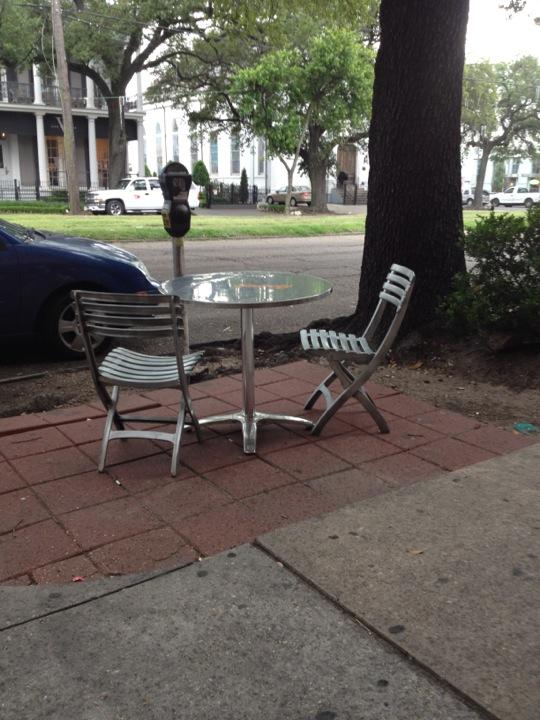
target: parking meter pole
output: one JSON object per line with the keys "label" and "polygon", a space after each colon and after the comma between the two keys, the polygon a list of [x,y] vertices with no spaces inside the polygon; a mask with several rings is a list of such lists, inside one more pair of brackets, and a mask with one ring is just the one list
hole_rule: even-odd
{"label": "parking meter pole", "polygon": [[[172,237],[173,267],[173,273],[174,277],[180,277],[184,275],[184,269],[185,265],[184,258],[184,237]],[[184,330],[184,352],[189,354],[189,331],[187,309],[184,303],[182,310],[182,314]]]}
{"label": "parking meter pole", "polygon": [[[178,162],[169,162],[163,169],[159,177],[164,199],[162,210],[162,218],[165,230],[172,238],[173,272],[175,278],[183,276],[185,267],[184,258],[184,237],[190,229],[191,214],[188,199],[192,178],[186,167]],[[184,338],[183,349],[184,353],[189,353],[189,342],[187,312],[184,305],[182,312],[184,331]]]}

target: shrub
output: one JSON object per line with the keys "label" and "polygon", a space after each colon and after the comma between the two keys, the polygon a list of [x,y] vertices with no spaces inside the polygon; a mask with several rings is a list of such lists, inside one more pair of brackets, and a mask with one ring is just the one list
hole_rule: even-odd
{"label": "shrub", "polygon": [[269,204],[264,202],[257,203],[257,208],[259,211],[266,212],[280,213],[283,214],[285,213],[285,205],[281,205],[276,203]]}
{"label": "shrub", "polygon": [[66,202],[59,202],[55,200],[45,199],[44,200],[34,201],[0,201],[0,213],[14,213],[63,214],[68,210],[68,206]]}
{"label": "shrub", "polygon": [[475,332],[484,335],[503,333],[512,335],[514,342],[535,342],[540,340],[540,206],[534,206],[523,215],[495,214],[480,218],[464,239],[465,254],[475,263],[467,273],[459,274],[454,278],[454,290],[443,302],[441,308],[448,327],[461,335]]}
{"label": "shrub", "polygon": [[239,201],[243,204],[247,203],[249,196],[248,181],[247,174],[245,168],[243,168],[241,174],[239,192]]}
{"label": "shrub", "polygon": [[210,181],[210,177],[207,168],[202,160],[198,160],[193,167],[192,175],[193,183],[199,186],[204,187],[208,185]]}

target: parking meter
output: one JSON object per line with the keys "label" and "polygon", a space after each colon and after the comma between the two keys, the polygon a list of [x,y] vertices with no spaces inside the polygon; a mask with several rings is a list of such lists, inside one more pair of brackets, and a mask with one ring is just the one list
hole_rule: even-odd
{"label": "parking meter", "polygon": [[[191,214],[188,197],[192,181],[191,175],[183,164],[173,161],[166,164],[159,176],[159,180],[164,198],[164,203],[162,207],[162,217],[164,228],[172,238],[173,264],[173,271],[175,278],[184,275],[184,253],[183,238],[190,229],[191,219]],[[184,308],[182,312],[184,330],[183,335],[183,353],[189,353],[189,337],[187,315]]]}
{"label": "parking meter", "polygon": [[159,180],[164,198],[164,203],[162,209],[162,217],[165,230],[174,238],[180,238],[186,235],[190,228],[191,216],[188,198],[192,182],[192,178],[186,167],[182,163],[171,161],[165,166],[159,176]]}

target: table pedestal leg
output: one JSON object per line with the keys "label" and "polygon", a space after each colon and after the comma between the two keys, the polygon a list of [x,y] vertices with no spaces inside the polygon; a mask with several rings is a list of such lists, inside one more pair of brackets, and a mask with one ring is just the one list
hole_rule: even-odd
{"label": "table pedestal leg", "polygon": [[254,341],[253,308],[242,308],[241,313],[242,370],[243,398],[243,410],[199,419],[201,425],[223,422],[237,421],[241,423],[243,436],[243,449],[245,454],[254,454],[256,450],[257,423],[263,421],[299,423],[308,429],[313,428],[313,423],[308,419],[293,416],[259,412],[255,410],[254,356]]}
{"label": "table pedestal leg", "polygon": [[253,308],[241,308],[241,330],[242,364],[243,404],[244,418],[242,422],[244,449],[244,453],[255,453],[256,449],[256,433],[257,431],[255,417],[254,354],[254,341]]}

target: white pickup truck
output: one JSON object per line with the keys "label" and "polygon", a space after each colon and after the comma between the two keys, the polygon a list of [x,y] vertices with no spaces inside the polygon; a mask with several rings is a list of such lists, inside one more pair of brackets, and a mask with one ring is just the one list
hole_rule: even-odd
{"label": "white pickup truck", "polygon": [[[94,214],[105,213],[109,215],[120,215],[127,213],[161,212],[164,201],[159,179],[155,177],[136,177],[122,179],[116,189],[91,190],[86,193],[85,210]],[[200,189],[192,184],[189,194],[189,204],[192,209],[199,206],[198,194]]]}
{"label": "white pickup truck", "polygon": [[527,188],[511,186],[506,189],[502,192],[490,194],[490,204],[494,207],[501,205],[509,206],[514,205],[523,205],[527,208],[531,208],[534,203],[540,203],[540,193],[537,188],[535,191],[528,190]]}

